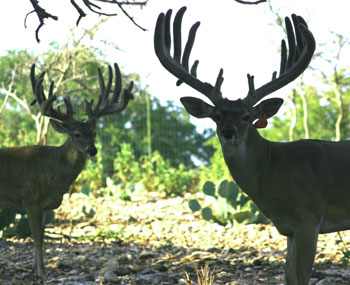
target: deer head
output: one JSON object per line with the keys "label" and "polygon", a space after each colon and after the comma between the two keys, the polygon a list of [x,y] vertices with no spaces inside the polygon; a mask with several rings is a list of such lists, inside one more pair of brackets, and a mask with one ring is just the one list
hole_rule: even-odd
{"label": "deer head", "polygon": [[52,126],[58,133],[67,133],[74,148],[80,152],[92,156],[96,155],[97,151],[95,145],[96,127],[98,118],[110,114],[120,112],[126,108],[130,99],[133,99],[132,90],[134,82],[130,82],[129,87],[122,91],[121,74],[118,66],[115,62],[114,66],[115,76],[115,83],[112,98],[108,98],[111,91],[113,76],[112,68],[108,65],[108,73],[109,73],[107,85],[105,84],[100,67],[98,70],[98,74],[100,89],[100,94],[97,104],[93,108],[93,100],[89,101],[85,100],[87,120],[78,121],[73,118],[74,112],[70,97],[64,97],[64,101],[66,108],[66,112],[61,111],[60,107],[54,108],[53,104],[57,97],[53,94],[54,82],[51,82],[49,90],[48,97],[44,94],[43,87],[43,80],[45,73],[44,71],[36,80],[35,75],[35,64],[32,65],[30,75],[32,87],[35,98],[31,104],[32,105],[38,102],[40,109],[42,115],[50,117],[50,122]]}
{"label": "deer head", "polygon": [[308,66],[315,49],[315,40],[306,23],[301,16],[292,15],[293,26],[288,16],[285,20],[288,39],[289,51],[288,56],[285,40],[281,44],[281,62],[279,75],[274,71],[271,81],[256,89],[254,85],[254,77],[248,74],[248,80],[249,90],[247,95],[244,99],[230,100],[223,97],[220,89],[223,82],[223,69],[220,70],[214,86],[197,78],[197,69],[199,61],[195,61],[189,70],[189,58],[194,42],[196,33],[200,23],[196,23],[191,27],[186,45],[182,56],[181,39],[181,24],[186,7],[182,7],[176,14],[173,25],[174,55],[170,55],[171,39],[170,24],[172,11],[168,10],[166,14],[161,13],[157,20],[154,39],[155,52],[161,63],[167,70],[178,78],[177,86],[184,82],[207,97],[213,105],[208,104],[200,99],[193,97],[182,97],[181,102],[189,113],[198,118],[212,118],[217,125],[217,133],[222,143],[239,144],[246,139],[247,134],[251,128],[267,126],[267,119],[275,115],[283,103],[281,98],[272,98],[258,102],[269,94],[281,88],[296,79]]}

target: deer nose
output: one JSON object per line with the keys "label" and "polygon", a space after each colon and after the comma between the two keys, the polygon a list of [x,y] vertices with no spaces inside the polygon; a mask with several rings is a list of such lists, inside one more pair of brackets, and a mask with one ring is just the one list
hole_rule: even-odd
{"label": "deer nose", "polygon": [[235,139],[237,137],[236,132],[236,130],[232,128],[226,128],[228,129],[224,129],[222,132],[222,136],[223,135],[225,139]]}
{"label": "deer nose", "polygon": [[97,154],[97,150],[95,146],[93,145],[91,146],[89,146],[87,150],[88,154],[91,156],[95,156]]}

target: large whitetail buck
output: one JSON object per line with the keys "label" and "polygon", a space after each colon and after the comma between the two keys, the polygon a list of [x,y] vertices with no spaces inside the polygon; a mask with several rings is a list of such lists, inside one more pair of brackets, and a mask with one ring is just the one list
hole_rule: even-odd
{"label": "large whitetail buck", "polygon": [[41,114],[50,117],[50,123],[55,130],[61,133],[66,133],[69,137],[63,145],[58,147],[37,145],[20,147],[4,148],[0,149],[0,208],[17,207],[22,207],[26,208],[28,218],[35,245],[34,266],[34,273],[44,281],[46,280],[42,251],[45,225],[45,212],[59,207],[62,201],[63,195],[68,192],[70,186],[75,180],[84,167],[87,157],[96,155],[97,151],[94,142],[97,121],[100,117],[122,111],[127,107],[129,100],[133,98],[132,92],[133,82],[131,82],[128,88],[122,91],[120,69],[115,63],[115,83],[112,98],[110,98],[113,76],[112,66],[108,66],[109,78],[106,86],[100,69],[98,69],[98,75],[100,87],[100,93],[98,103],[93,108],[93,99],[89,102],[85,99],[86,111],[89,120],[78,121],[73,118],[74,111],[69,97],[64,98],[66,113],[59,108],[52,107],[57,97],[53,93],[54,82],[51,82],[47,99],[43,90],[44,71],[36,80],[35,75],[35,65],[32,66],[30,75],[33,92],[35,96],[33,103],[38,102]]}
{"label": "large whitetail buck", "polygon": [[234,101],[223,98],[220,90],[223,80],[223,70],[221,69],[214,86],[198,79],[196,73],[198,62],[197,60],[189,70],[189,58],[199,23],[195,23],[190,30],[188,39],[182,56],[181,39],[181,22],[186,8],[182,7],[176,15],[173,23],[174,55],[170,55],[171,39],[170,25],[171,19],[171,9],[165,14],[160,14],[157,21],[154,40],[156,54],[162,64],[167,70],[178,78],[178,85],[184,82],[207,97],[214,106],[208,104],[198,98],[188,97],[181,98],[182,103],[190,114],[198,118],[210,118],[215,121],[225,161],[233,178],[244,192],[249,195],[260,209],[273,223],[281,234],[287,236],[287,250],[285,276],[287,284],[305,285],[309,283],[317,245],[318,235],[322,234],[350,229],[350,177],[348,169],[350,162],[350,141],[335,142],[316,140],[303,140],[292,142],[272,142],[262,138],[256,128],[267,124],[266,120],[276,114],[284,101],[278,97],[259,101],[266,96],[293,81],[308,67],[315,49],[315,41],[304,20],[300,16],[292,15],[292,24],[289,18],[285,18],[289,49],[288,56],[285,41],[282,40],[280,74],[273,73],[271,81],[256,89],[254,85],[254,78],[248,74],[248,96]]}

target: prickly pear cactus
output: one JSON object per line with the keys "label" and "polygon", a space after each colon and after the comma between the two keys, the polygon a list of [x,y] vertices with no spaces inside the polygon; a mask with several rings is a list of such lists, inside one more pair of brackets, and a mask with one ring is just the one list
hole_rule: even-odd
{"label": "prickly pear cactus", "polygon": [[227,200],[233,204],[235,204],[236,201],[239,193],[239,190],[238,185],[231,181],[224,180],[219,184],[218,193],[221,197],[228,199]]}
{"label": "prickly pear cactus", "polygon": [[211,196],[216,198],[215,189],[215,184],[213,182],[209,181],[208,181],[204,184],[203,189],[203,193],[206,195]]}
{"label": "prickly pear cactus", "polygon": [[203,219],[225,225],[229,223],[233,224],[238,223],[238,224],[261,223],[268,223],[268,219],[264,216],[248,196],[241,192],[237,184],[231,181],[224,180],[219,183],[217,189],[212,181],[207,181],[203,186],[202,190],[205,198],[204,207],[195,199],[189,200],[189,207],[194,212],[201,210],[201,214]]}
{"label": "prickly pear cactus", "polygon": [[207,207],[203,208],[201,213],[204,220],[210,221],[212,220],[214,216],[213,217],[213,213],[210,207]]}
{"label": "prickly pear cactus", "polygon": [[189,202],[189,208],[194,212],[199,211],[201,209],[201,205],[199,203],[196,199],[191,199]]}

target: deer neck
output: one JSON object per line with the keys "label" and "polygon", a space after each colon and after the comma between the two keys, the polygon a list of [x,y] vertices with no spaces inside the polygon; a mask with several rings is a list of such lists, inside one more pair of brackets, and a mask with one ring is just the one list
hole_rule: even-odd
{"label": "deer neck", "polygon": [[238,144],[224,142],[224,141],[220,139],[224,158],[226,163],[233,178],[242,190],[251,197],[254,201],[258,202],[261,198],[261,194],[258,190],[259,182],[264,172],[267,168],[269,160],[270,146],[268,141],[262,138],[254,126],[250,126],[247,132],[246,140],[241,142]]}
{"label": "deer neck", "polygon": [[66,164],[63,164],[66,170],[65,177],[72,182],[69,183],[72,183],[76,178],[82,170],[84,168],[87,158],[87,154],[80,151],[75,148],[70,138],[68,138],[66,142],[59,148],[63,151],[61,151],[62,154],[60,159]]}

